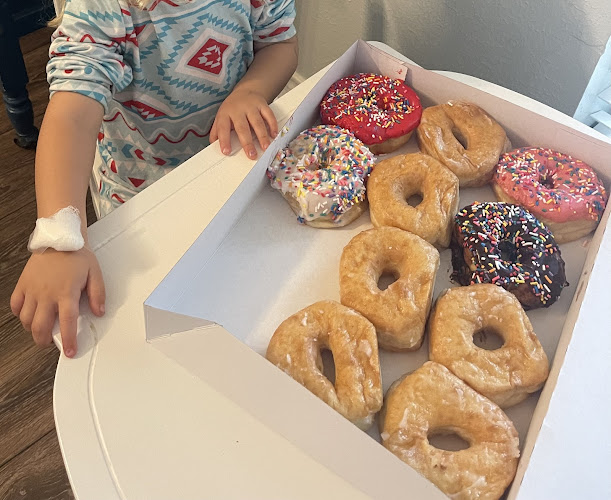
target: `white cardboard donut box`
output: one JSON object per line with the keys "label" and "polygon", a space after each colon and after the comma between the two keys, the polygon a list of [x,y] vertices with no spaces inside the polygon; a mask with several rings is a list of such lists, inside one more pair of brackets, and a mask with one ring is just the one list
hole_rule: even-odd
{"label": "white cardboard donut box", "polygon": [[[303,130],[318,122],[318,104],[333,82],[356,72],[373,72],[404,79],[417,91],[425,107],[457,98],[475,102],[499,121],[515,147],[530,145],[550,147],[572,155],[592,165],[608,187],[611,176],[611,145],[493,95],[440,74],[410,65],[363,41],[358,41],[332,65],[288,120],[276,140],[249,171],[230,170],[201,195],[209,199],[210,223],[145,302],[146,339],[163,353],[233,401],[265,425],[370,498],[404,498],[431,499],[446,498],[439,490],[383,447],[376,425],[368,434],[361,431],[264,358],[269,338],[283,319],[318,300],[339,298],[339,259],[344,246],[356,233],[372,227],[367,213],[345,228],[323,230],[301,225],[280,194],[270,188],[264,171],[276,152]],[[591,357],[610,360],[611,354],[596,352],[596,335],[610,335],[610,312],[591,305],[599,287],[608,285],[611,269],[611,242],[603,238],[610,214],[608,208],[595,234],[561,247],[570,286],[563,291],[559,301],[549,308],[527,312],[552,365],[550,375],[542,392],[505,411],[519,430],[521,457],[517,473],[506,498],[542,499],[545,495],[536,488],[539,474],[576,474],[577,485],[589,475],[588,461],[609,458],[609,443],[597,443],[596,431],[606,425],[610,401],[599,402],[600,415],[592,415],[587,458],[569,456],[576,443],[583,449],[583,430],[566,433],[580,408],[570,404],[577,395],[593,403],[598,396],[597,384],[576,387],[572,382],[575,371],[589,371],[601,381],[611,382],[611,362],[595,366]],[[400,376],[421,366],[428,358],[427,340],[416,353],[380,353],[384,391]],[[433,297],[450,286],[450,250],[443,250]],[[474,201],[495,200],[490,187],[460,190],[460,208]],[[548,444],[557,450],[557,440],[566,440],[567,456],[549,456]],[[419,150],[414,138],[395,155]],[[596,491],[596,498],[611,498],[611,481],[606,492]],[[587,494],[587,486],[576,486],[576,491]],[[568,492],[562,498],[577,498]]]}

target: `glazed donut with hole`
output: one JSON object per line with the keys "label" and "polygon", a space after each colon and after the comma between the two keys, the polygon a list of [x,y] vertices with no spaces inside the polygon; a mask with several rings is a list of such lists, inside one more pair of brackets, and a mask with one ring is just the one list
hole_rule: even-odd
{"label": "glazed donut with hole", "polygon": [[[549,373],[548,359],[538,339],[526,314],[515,296],[500,287],[490,284],[480,284],[449,289],[438,298],[428,321],[429,343],[429,359],[443,365],[475,390],[503,408],[517,404],[542,387]],[[474,345],[474,335],[481,332],[495,333],[503,339],[503,345],[497,349],[489,350]]]}
{"label": "glazed donut with hole", "polygon": [[[421,153],[391,157],[377,164],[368,181],[368,196],[371,220],[374,226],[393,226],[414,233],[439,248],[449,247],[454,217],[457,211],[459,199],[459,182],[457,177],[434,158]],[[414,195],[421,195],[422,199],[416,206],[411,206],[407,200]]]}
{"label": "glazed donut with hole", "polygon": [[[417,350],[422,342],[431,302],[435,278],[439,265],[439,253],[434,247],[416,235],[393,227],[380,227],[361,232],[354,237],[343,250],[340,262],[340,295],[342,304],[358,311],[372,323],[376,330],[380,347],[392,351]],[[393,275],[397,279],[383,290],[378,287],[379,278],[386,273]]]}
{"label": "glazed donut with hole", "polygon": [[478,187],[487,184],[491,179],[501,154],[510,149],[511,145],[502,127],[485,111],[472,103],[456,101],[450,101],[447,103],[427,108],[423,112],[417,133],[421,151],[437,159],[454,173],[458,177],[461,187]]}
{"label": "glazed donut with hole", "polygon": [[[357,312],[334,301],[322,301],[311,305],[294,314],[281,323],[273,335],[268,346],[266,356],[268,360],[281,369],[326,403],[360,428],[366,430],[371,427],[376,413],[382,408],[383,396],[376,333],[372,324]],[[335,385],[323,373],[322,349],[328,349],[332,352],[335,366]]]}
{"label": "glazed donut with hole", "polygon": [[[519,454],[518,434],[512,422],[498,406],[471,388],[442,365],[428,360],[424,365],[393,384],[386,394],[384,406],[380,420],[380,428],[383,445],[390,451],[433,483],[443,492],[454,500],[499,499],[515,476]],[[451,451],[434,447],[428,439],[440,434],[456,434],[469,444],[468,448],[456,451]]]}

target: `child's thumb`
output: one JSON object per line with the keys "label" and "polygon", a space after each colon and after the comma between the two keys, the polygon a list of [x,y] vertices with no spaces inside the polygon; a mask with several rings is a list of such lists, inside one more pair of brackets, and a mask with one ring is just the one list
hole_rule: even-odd
{"label": "child's thumb", "polygon": [[105,288],[102,273],[97,261],[90,269],[86,289],[88,297],[90,308],[93,313],[98,316],[102,316],[105,312]]}

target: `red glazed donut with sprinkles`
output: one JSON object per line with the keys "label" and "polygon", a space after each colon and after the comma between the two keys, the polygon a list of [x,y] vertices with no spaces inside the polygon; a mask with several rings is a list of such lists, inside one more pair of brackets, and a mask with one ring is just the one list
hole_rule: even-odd
{"label": "red glazed donut with sprinkles", "polygon": [[267,170],[267,175],[271,182],[271,186],[281,192],[297,216],[299,221],[313,227],[328,228],[345,226],[357,218],[367,207],[365,192],[365,183],[374,165],[374,157],[367,147],[350,132],[337,126],[320,125],[302,132],[283,149],[278,152]]}
{"label": "red glazed donut with sprinkles", "polygon": [[531,212],[551,230],[557,243],[564,243],[578,239],[592,232],[596,227],[604,211],[607,200],[607,194],[604,186],[591,167],[581,161],[550,149],[526,147],[504,154],[498,163],[493,180],[493,189],[498,199],[505,202],[519,204]]}
{"label": "red glazed donut with sprinkles", "polygon": [[525,309],[548,307],[558,299],[562,290],[566,285],[565,264],[552,234],[544,225],[529,212],[520,206],[501,202],[477,202],[460,210],[455,218],[455,225],[451,245],[453,270],[452,279],[465,286],[480,283],[491,283],[502,287],[515,295]]}
{"label": "red glazed donut with sprinkles", "polygon": [[391,153],[407,142],[419,124],[422,114],[422,108],[419,98],[413,89],[400,80],[369,73],[362,73],[346,77],[336,82],[331,86],[320,105],[321,123],[338,125],[349,130],[375,154]]}

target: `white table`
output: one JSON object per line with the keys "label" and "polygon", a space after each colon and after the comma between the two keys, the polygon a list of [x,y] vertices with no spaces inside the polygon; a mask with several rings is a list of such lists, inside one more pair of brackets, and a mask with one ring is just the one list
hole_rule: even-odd
{"label": "white table", "polygon": [[[271,432],[227,399],[165,357],[145,341],[143,302],[201,232],[202,226],[197,207],[206,202],[197,198],[198,187],[218,178],[217,169],[239,168],[246,161],[241,150],[225,160],[215,143],[89,229],[90,241],[104,271],[108,299],[105,318],[96,318],[83,306],[84,313],[79,321],[79,353],[75,359],[60,358],[54,387],[54,405],[57,431],[68,474],[76,497],[80,499],[173,499],[192,498],[196,490],[199,498],[221,499],[322,498],[321,483],[327,498],[362,499],[361,493],[314,462],[290,444]],[[511,91],[465,75],[444,73],[450,77],[499,96],[592,135],[597,133],[559,112]],[[273,108],[280,122],[284,121],[322,75],[323,70],[275,102]],[[542,491],[560,488],[563,478],[541,477]],[[289,466],[281,476],[274,474],[273,463],[279,459]],[[178,232],[174,221],[179,215],[191,222]],[[609,432],[596,438],[611,441]],[[399,55],[384,45],[386,51]],[[609,303],[609,296],[599,299]]]}

